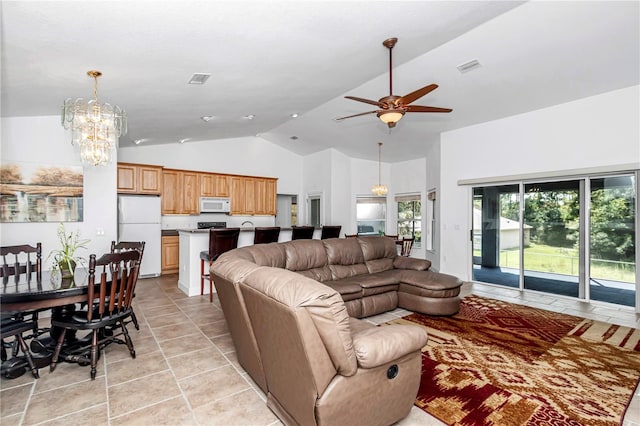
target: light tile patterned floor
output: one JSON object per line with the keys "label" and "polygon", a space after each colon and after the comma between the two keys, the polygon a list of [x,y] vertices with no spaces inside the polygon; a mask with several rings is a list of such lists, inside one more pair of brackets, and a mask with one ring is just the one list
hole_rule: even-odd
{"label": "light tile patterned floor", "polygon": [[[3,426],[40,424],[53,425],[87,424],[100,425],[281,425],[280,420],[266,407],[264,395],[238,364],[222,311],[216,301],[211,305],[206,297],[187,297],[177,289],[175,275],[140,280],[134,305],[141,327],[139,332],[130,326],[137,356],[133,362],[125,345],[110,345],[100,359],[96,381],[90,381],[88,368],[62,362],[51,375],[46,368],[40,370],[41,378],[35,381],[29,373],[13,380],[0,379],[0,422]],[[639,318],[630,309],[584,303],[538,294],[525,294],[509,289],[477,284],[473,286],[466,284],[463,288],[463,295],[470,293],[640,328]],[[444,424],[414,406],[409,416],[400,422],[401,426],[427,426]],[[640,391],[637,392],[624,422],[624,426],[640,426]],[[372,323],[381,323],[405,315],[409,312],[399,309],[392,312],[368,318]]]}

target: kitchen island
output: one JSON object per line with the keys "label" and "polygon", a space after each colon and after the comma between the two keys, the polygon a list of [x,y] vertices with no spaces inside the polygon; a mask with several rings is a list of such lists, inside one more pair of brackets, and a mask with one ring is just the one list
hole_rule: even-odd
{"label": "kitchen island", "polygon": [[[200,295],[200,281],[201,277],[200,260],[200,252],[208,250],[209,240],[209,229],[178,229],[179,239],[179,267],[178,288],[189,296]],[[238,241],[238,247],[253,245],[254,237],[254,227],[241,228],[240,235]],[[279,242],[291,241],[292,228],[282,228],[279,237]],[[321,234],[320,227],[314,231],[314,239],[319,239]],[[209,285],[205,282],[205,294],[209,293]],[[206,272],[209,265],[205,265]]]}

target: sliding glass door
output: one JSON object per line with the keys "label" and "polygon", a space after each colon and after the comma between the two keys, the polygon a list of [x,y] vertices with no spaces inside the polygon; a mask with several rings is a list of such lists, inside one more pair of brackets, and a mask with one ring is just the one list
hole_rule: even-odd
{"label": "sliding glass door", "polygon": [[530,236],[528,244],[524,243],[523,258],[524,288],[534,290],[574,297],[580,297],[579,281],[580,277],[580,230],[583,225],[581,221],[580,181],[572,180],[568,181],[524,184],[524,222]]}
{"label": "sliding glass door", "polygon": [[629,175],[590,179],[590,208],[589,257],[590,273],[589,288],[591,300],[609,301],[615,299],[614,303],[627,304],[635,289],[636,273],[635,252],[637,248],[635,239],[637,210],[635,182],[635,176]]}
{"label": "sliding glass door", "polygon": [[637,280],[637,234],[638,218],[636,173],[618,175],[585,177],[577,179],[517,183],[473,188],[472,210],[473,280],[522,289],[548,293],[586,300],[595,300],[630,306],[636,306]]}
{"label": "sliding glass door", "polygon": [[520,258],[520,203],[519,184],[474,188],[473,197],[473,228],[472,232],[473,250],[473,280],[478,281],[495,283],[517,288],[519,284]]}

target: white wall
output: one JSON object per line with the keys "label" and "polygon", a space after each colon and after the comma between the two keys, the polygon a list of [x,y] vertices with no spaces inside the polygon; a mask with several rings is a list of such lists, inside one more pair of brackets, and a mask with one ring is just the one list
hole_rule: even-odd
{"label": "white wall", "polygon": [[[332,148],[331,153],[331,192],[332,196],[330,208],[330,214],[324,224],[331,225],[341,225],[346,228],[348,223],[353,222],[350,205],[352,204],[350,179],[351,173],[351,158]],[[341,229],[341,235],[344,235],[345,229]]]}
{"label": "white wall", "polygon": [[310,194],[320,194],[322,198],[321,205],[321,221],[323,222],[332,220],[330,216],[331,212],[331,175],[332,171],[331,164],[331,149],[311,154],[303,158],[303,162],[302,196],[298,198],[298,225],[304,225],[308,224],[307,215],[307,196]]}
{"label": "white wall", "polygon": [[[427,192],[436,191],[435,212],[435,217],[436,229],[433,229],[434,235],[433,249],[425,251],[425,258],[431,261],[434,268],[440,269],[440,241],[441,233],[437,224],[441,223],[441,212],[440,208],[441,202],[440,198],[441,154],[441,143],[439,138],[437,142],[426,146],[426,188]],[[428,217],[423,210],[423,218]],[[426,201],[422,204],[426,206]],[[426,226],[427,223],[422,224]]]}
{"label": "white wall", "polygon": [[[70,135],[60,126],[60,116],[42,116],[38,117],[24,117],[2,118],[2,136],[0,154],[2,162],[16,161],[47,165],[62,165],[75,166],[80,165],[79,151],[70,145]],[[111,241],[117,239],[117,226],[116,167],[115,162],[111,165],[103,167],[84,166],[84,221],[64,223],[67,231],[79,230],[81,237],[91,239],[88,250],[77,253],[87,259],[90,253],[102,254],[109,251]],[[0,223],[0,245],[35,244],[42,241],[44,261],[51,250],[59,248],[59,242],[56,234],[58,223]],[[46,269],[50,269],[50,260],[42,265]],[[98,229],[104,230],[104,235],[96,235]]]}
{"label": "white wall", "polygon": [[471,250],[469,235],[471,227],[471,187],[458,185],[458,180],[487,178],[535,173],[553,173],[580,169],[604,167],[627,167],[631,163],[635,163],[635,168],[640,167],[640,86],[627,88],[540,110],[444,133],[441,137],[441,155],[442,161],[440,198],[441,202],[441,232],[440,269],[444,272],[454,274],[465,280],[470,280]]}

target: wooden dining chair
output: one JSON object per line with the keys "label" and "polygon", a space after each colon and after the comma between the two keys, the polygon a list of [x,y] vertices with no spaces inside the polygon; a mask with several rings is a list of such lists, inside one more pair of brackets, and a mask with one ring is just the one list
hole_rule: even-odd
{"label": "wooden dining chair", "polygon": [[315,228],[312,226],[293,226],[292,229],[292,240],[303,239],[312,239]]}
{"label": "wooden dining chair", "polygon": [[389,234],[384,234],[385,237],[390,238],[396,240],[398,240],[398,235],[396,234],[397,235]]}
{"label": "wooden dining chair", "polygon": [[[21,281],[27,282],[40,281],[42,272],[42,245],[39,241],[35,247],[30,245],[0,246],[0,255],[2,262],[0,273],[3,285],[7,285],[12,278],[15,284]],[[0,338],[0,357],[3,361],[7,359],[7,349],[11,349],[12,356],[17,356],[19,349],[26,348],[22,344],[25,339],[33,338],[49,331],[48,327],[40,329],[38,323],[38,313],[44,309],[17,312],[2,312],[2,338]],[[7,329],[7,337],[17,336],[13,342],[5,342],[5,321]],[[25,354],[31,367],[32,358],[28,348]],[[32,330],[31,335],[23,336],[23,331]],[[24,274],[24,280],[20,277]]]}
{"label": "wooden dining chair", "polygon": [[[144,241],[135,242],[131,241],[121,241],[117,243],[115,241],[111,241],[111,253],[119,253],[132,250],[136,250],[140,253],[140,257],[139,261],[141,265],[144,253],[145,243]],[[132,306],[131,320],[133,323],[136,330],[140,330],[138,321]]]}
{"label": "wooden dining chair", "polygon": [[[15,337],[15,341],[24,354],[27,362],[35,379],[39,379],[39,374],[30,351],[23,337],[23,333],[34,329],[35,325],[33,320],[29,321],[19,317],[8,317],[2,319],[0,325],[0,338],[3,343],[2,351],[3,351],[2,361],[5,361],[7,357],[4,346],[4,338]],[[7,369],[7,373],[3,371],[3,375],[10,378],[17,377],[13,371],[13,369]],[[20,367],[20,372],[18,376],[23,374],[24,369]],[[13,357],[17,357],[17,351],[14,352]]]}
{"label": "wooden dining chair", "polygon": [[278,242],[280,232],[281,228],[279,227],[256,227],[254,231],[254,244],[263,244],[267,243]]}
{"label": "wooden dining chair", "polygon": [[321,228],[321,239],[338,238],[339,238],[341,229],[341,226],[339,225],[334,226],[330,225],[326,225]]}
{"label": "wooden dining chair", "polygon": [[[240,232],[240,228],[209,228],[209,250],[200,252],[201,264],[201,296],[204,295],[204,280],[206,279],[210,281],[210,302],[213,302],[213,283],[209,271],[213,262],[222,254],[237,247]],[[208,262],[209,267],[205,272],[205,262]]]}
{"label": "wooden dining chair", "polygon": [[410,256],[412,247],[414,241],[414,237],[403,237],[402,241],[401,252],[401,256],[405,256],[406,257]]}
{"label": "wooden dining chair", "polygon": [[[131,317],[132,312],[131,305],[139,272],[140,254],[136,249],[119,253],[106,253],[97,260],[95,254],[90,254],[88,289],[86,311],[77,311],[61,318],[52,318],[51,322],[53,327],[57,327],[62,330],[57,342],[50,366],[50,372],[54,371],[59,360],[67,330],[90,330],[92,335],[89,353],[85,350],[79,354],[75,354],[74,359],[80,363],[90,363],[91,367],[90,376],[94,381],[97,370],[97,361],[99,353],[106,345],[113,343],[126,344],[133,359],[136,356],[134,346],[126,326],[126,320]],[[108,333],[104,332],[107,326],[114,332]],[[113,325],[119,325],[119,330]]]}

